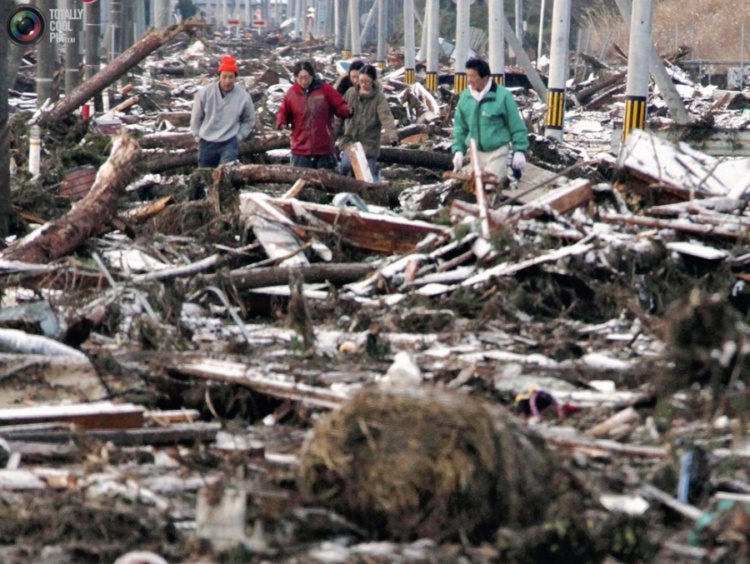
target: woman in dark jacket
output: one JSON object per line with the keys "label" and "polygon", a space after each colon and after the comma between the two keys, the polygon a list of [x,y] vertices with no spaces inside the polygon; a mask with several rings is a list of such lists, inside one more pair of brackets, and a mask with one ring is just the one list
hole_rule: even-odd
{"label": "woman in dark jacket", "polygon": [[310,61],[297,62],[293,69],[295,83],[287,92],[279,109],[276,123],[278,129],[284,129],[291,125],[292,132],[291,141],[292,158],[291,164],[298,167],[336,169],[333,119],[334,115],[344,119],[350,115],[350,109],[340,94],[329,84],[316,77],[314,69]]}
{"label": "woman in dark jacket", "polygon": [[342,175],[352,175],[352,169],[348,154],[345,149],[358,141],[362,144],[373,178],[377,178],[377,160],[380,152],[381,138],[381,130],[385,130],[385,141],[389,144],[396,143],[398,139],[396,124],[387,101],[377,80],[377,70],[371,65],[365,65],[360,72],[358,84],[346,92],[345,99],[352,112],[351,117],[345,121],[344,135],[339,140],[340,147],[344,149],[340,170]]}
{"label": "woman in dark jacket", "polygon": [[356,60],[350,63],[348,73],[339,80],[336,86],[336,89],[343,97],[351,86],[356,86],[361,69],[364,67],[364,63],[360,60]]}

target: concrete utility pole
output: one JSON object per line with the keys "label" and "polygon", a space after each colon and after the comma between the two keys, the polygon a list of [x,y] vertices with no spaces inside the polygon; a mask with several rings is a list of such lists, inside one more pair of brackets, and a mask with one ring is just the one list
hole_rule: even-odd
{"label": "concrete utility pole", "polygon": [[141,1],[136,1],[133,8],[134,20],[133,24],[134,42],[136,42],[144,35],[146,28],[146,24],[145,3]]}
{"label": "concrete utility pole", "polygon": [[429,11],[427,41],[426,75],[425,84],[428,91],[437,93],[438,85],[439,55],[439,0],[428,0],[427,9]]}
{"label": "concrete utility pole", "polygon": [[536,69],[539,70],[540,66],[540,61],[542,54],[543,36],[545,13],[545,0],[541,0],[539,30],[537,50]]}
{"label": "concrete utility pole", "polygon": [[109,23],[110,29],[110,44],[108,47],[108,61],[110,62],[119,56],[122,51],[122,30],[119,23],[122,22],[122,0],[110,0],[110,19]]}
{"label": "concrete utility pole", "polygon": [[341,46],[340,25],[340,0],[333,0],[333,28],[334,48],[338,50]]}
{"label": "concrete utility pole", "polygon": [[[169,23],[169,0],[151,0],[152,12],[152,26],[155,28],[161,28],[166,27]],[[224,16],[226,16],[226,1],[224,7]]]}
{"label": "concrete utility pole", "polygon": [[[649,25],[648,49],[645,51],[650,55],[648,61],[647,67],[666,102],[671,116],[675,123],[682,125],[690,124],[691,120],[680,95],[667,72],[661,59],[653,43],[651,35],[651,23]],[[631,25],[631,33],[630,46],[633,42],[632,36],[634,28],[631,24],[632,12],[631,4],[630,0],[616,0],[620,13],[628,25]]]}
{"label": "concrete utility pole", "polygon": [[[70,34],[73,41],[67,43],[65,47],[65,94],[68,95],[80,84],[80,73],[79,69],[82,58],[81,56],[83,23],[81,19],[73,19],[70,21],[72,29]],[[65,8],[71,10],[76,9],[77,3],[73,0],[65,0]]]}
{"label": "concrete utility pole", "polygon": [[463,91],[467,87],[466,70],[466,62],[468,58],[469,47],[470,21],[470,0],[456,0],[456,8],[457,12],[456,23],[456,35],[454,81],[454,93],[457,94]]}
{"label": "concrete utility pole", "polygon": [[[54,102],[53,95],[53,78],[57,61],[56,44],[50,41],[50,30],[46,29],[42,38],[36,46],[36,55],[37,59],[36,68],[36,82],[37,104],[39,107],[47,100]],[[55,0],[36,0],[35,5],[49,22],[49,10],[57,8]]]}
{"label": "concrete utility pole", "polygon": [[377,0],[378,19],[377,24],[377,48],[376,65],[379,70],[384,70],[386,65],[386,0]]}
{"label": "concrete utility pole", "polygon": [[523,48],[524,40],[523,17],[523,0],[515,0],[515,34],[522,48]]}
{"label": "concrete utility pole", "polygon": [[429,26],[429,0],[425,0],[425,5],[423,17],[421,24],[420,49],[419,48],[420,61],[422,62],[426,61],[428,48]]}
{"label": "concrete utility pole", "polygon": [[646,107],[649,85],[649,61],[653,44],[651,39],[652,31],[653,0],[635,0],[631,19],[630,38],[628,57],[628,72],[626,88],[626,97],[625,116],[623,124],[623,141],[633,129],[643,129],[645,124]]}
{"label": "concrete utility pole", "polygon": [[411,85],[415,83],[415,28],[414,5],[414,0],[403,0],[404,34],[404,61],[405,75],[404,79],[407,85]]}
{"label": "concrete utility pole", "polygon": [[123,22],[121,34],[121,51],[127,50],[131,46],[134,44],[134,27],[135,23],[134,14],[134,7],[131,0],[122,0],[121,2],[122,20]]}
{"label": "concrete utility pole", "polygon": [[342,58],[346,60],[350,59],[352,57],[351,44],[352,35],[351,30],[351,19],[349,11],[350,9],[350,2],[353,0],[350,0],[344,4],[347,6],[345,18],[345,27],[343,43],[343,51]]}
{"label": "concrete utility pole", "polygon": [[[101,23],[101,6],[99,2],[93,2],[84,4],[84,79],[88,80],[98,73],[100,65],[99,58]],[[97,111],[102,111],[102,107],[101,95],[95,96],[95,106]]]}
{"label": "concrete utility pole", "polygon": [[504,12],[504,7],[503,0],[488,0],[488,36],[489,64],[493,79],[497,84],[504,85],[504,68],[505,28],[504,24],[506,20]]}
{"label": "concrete utility pole", "polygon": [[362,52],[360,38],[360,11],[359,0],[349,0],[349,9],[351,32],[351,41],[352,55],[355,59],[361,57]]}
{"label": "concrete utility pole", "polygon": [[568,61],[571,7],[571,0],[554,0],[551,35],[551,58],[548,82],[547,107],[545,135],[559,140],[563,140],[563,127],[565,103],[565,91],[568,72]]}
{"label": "concrete utility pole", "polygon": [[305,27],[305,21],[306,17],[303,0],[295,0],[294,6],[295,30],[295,38],[301,38],[303,35]]}

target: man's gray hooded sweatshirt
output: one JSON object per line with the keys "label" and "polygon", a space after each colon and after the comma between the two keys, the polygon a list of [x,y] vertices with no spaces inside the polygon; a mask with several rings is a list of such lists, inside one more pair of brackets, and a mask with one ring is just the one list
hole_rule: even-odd
{"label": "man's gray hooded sweatshirt", "polygon": [[191,116],[191,131],[194,137],[213,142],[225,142],[236,136],[238,142],[246,138],[253,129],[255,122],[255,112],[251,97],[245,90],[235,84],[232,90],[222,96],[218,82],[213,82],[200,89],[197,93]]}

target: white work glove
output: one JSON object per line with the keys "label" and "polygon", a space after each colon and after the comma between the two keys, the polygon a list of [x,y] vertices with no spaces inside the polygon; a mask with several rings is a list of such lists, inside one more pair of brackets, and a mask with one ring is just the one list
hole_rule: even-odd
{"label": "white work glove", "polygon": [[463,165],[464,156],[463,153],[459,151],[454,154],[453,160],[454,172],[459,172]]}
{"label": "white work glove", "polygon": [[519,152],[514,152],[511,165],[511,168],[518,172],[522,172],[526,165],[526,160],[525,156],[523,152],[517,151]]}

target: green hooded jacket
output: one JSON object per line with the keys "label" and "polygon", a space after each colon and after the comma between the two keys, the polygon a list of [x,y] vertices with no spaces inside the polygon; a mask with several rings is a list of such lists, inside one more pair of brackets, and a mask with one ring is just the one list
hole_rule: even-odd
{"label": "green hooded jacket", "polygon": [[528,132],[511,92],[507,89],[493,82],[489,90],[480,102],[476,101],[467,87],[461,94],[454,115],[454,142],[452,146],[452,153],[461,152],[466,154],[469,140],[474,139],[480,152],[491,152],[512,142],[512,150],[524,152],[529,148]]}

